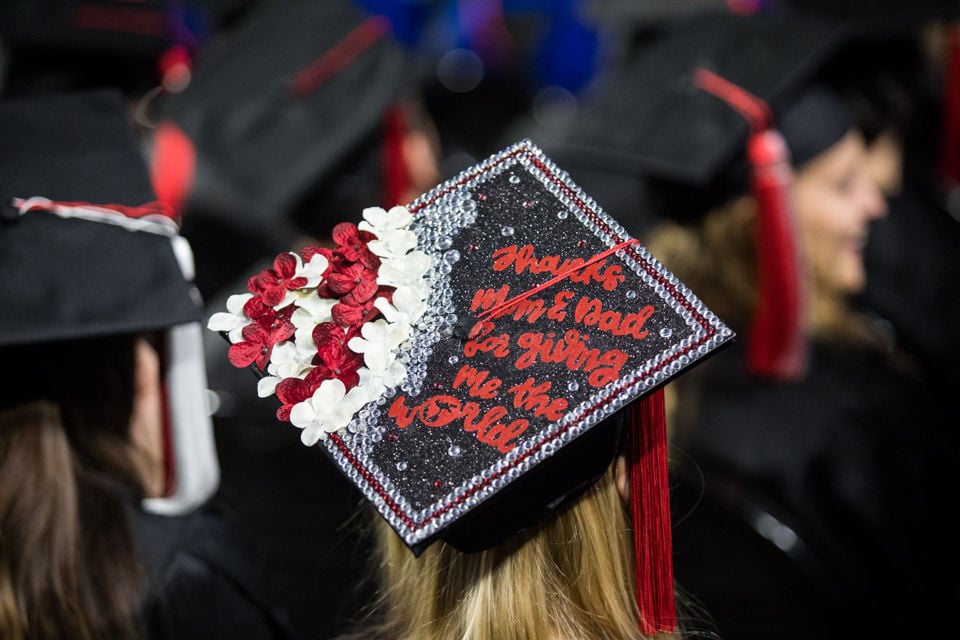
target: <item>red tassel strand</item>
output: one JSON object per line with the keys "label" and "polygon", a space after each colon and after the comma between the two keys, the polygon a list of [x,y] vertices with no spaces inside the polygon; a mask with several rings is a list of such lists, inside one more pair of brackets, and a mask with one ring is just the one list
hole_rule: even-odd
{"label": "red tassel strand", "polygon": [[779,132],[769,129],[751,136],[748,145],[748,155],[752,169],[752,187],[758,210],[757,227],[758,301],[748,336],[747,351],[748,366],[754,374],[778,380],[795,380],[804,374],[807,359],[806,338],[803,323],[804,296],[803,279],[800,271],[801,257],[797,246],[793,214],[789,196],[792,173],[787,146]]}
{"label": "red tassel strand", "polygon": [[630,474],[637,596],[641,631],[647,635],[675,631],[677,626],[675,605],[671,531],[666,427],[663,391],[659,389],[639,400],[631,408]]}
{"label": "red tassel strand", "polygon": [[947,188],[952,189],[960,186],[960,24],[950,26],[947,37],[946,57],[943,82],[942,107],[940,163],[941,176]]}
{"label": "red tassel strand", "polygon": [[190,138],[172,121],[165,121],[158,126],[154,135],[150,171],[151,182],[159,200],[176,212],[182,212],[188,200],[195,176],[197,157],[196,150]]}
{"label": "red tassel strand", "polygon": [[404,204],[411,190],[411,178],[404,152],[403,146],[409,129],[403,105],[398,103],[392,106],[385,115],[383,123],[384,139],[384,145],[382,155],[382,169],[384,196],[384,206],[388,208],[398,204]]}
{"label": "red tassel strand", "polygon": [[788,149],[781,134],[772,127],[773,114],[768,104],[743,88],[708,70],[703,68],[697,70],[694,80],[698,87],[722,100],[741,115],[749,124],[751,133],[747,142],[747,156],[751,169],[751,188],[757,203],[757,249],[758,301],[748,336],[747,366],[751,373],[770,379],[795,380],[804,374],[807,362],[807,344],[804,325],[805,301],[800,255],[797,245],[790,194],[792,175]]}

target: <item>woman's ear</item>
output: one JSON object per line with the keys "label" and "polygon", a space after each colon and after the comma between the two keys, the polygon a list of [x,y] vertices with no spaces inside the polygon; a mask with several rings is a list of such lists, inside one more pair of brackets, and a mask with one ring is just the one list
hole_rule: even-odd
{"label": "woman's ear", "polygon": [[629,466],[625,454],[618,454],[614,462],[615,467],[614,471],[615,475],[615,482],[617,490],[625,504],[630,505],[630,481]]}
{"label": "woman's ear", "polygon": [[138,338],[135,347],[134,395],[129,434],[134,459],[143,483],[144,497],[150,498],[163,497],[165,489],[164,459],[163,448],[163,425],[162,384],[160,370],[160,359],[155,349],[144,338]]}

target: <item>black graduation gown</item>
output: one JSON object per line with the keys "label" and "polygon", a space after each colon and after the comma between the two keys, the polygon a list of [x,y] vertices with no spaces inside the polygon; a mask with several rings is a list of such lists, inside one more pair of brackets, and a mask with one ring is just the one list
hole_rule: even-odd
{"label": "black graduation gown", "polygon": [[130,508],[131,522],[136,546],[147,575],[147,590],[143,611],[145,626],[150,640],[232,639],[288,640],[293,637],[284,615],[265,599],[253,556],[236,530],[227,521],[206,507],[184,516],[162,516],[146,513],[138,508]]}
{"label": "black graduation gown", "polygon": [[697,417],[685,441],[682,431],[674,457],[675,543],[678,583],[704,604],[724,638],[779,638],[832,637],[849,631],[945,629],[947,610],[956,606],[956,552],[946,526],[956,511],[957,483],[950,471],[956,466],[956,441],[925,386],[892,368],[882,353],[814,345],[808,376],[799,383],[762,382],[742,372],[743,350],[737,345],[701,366]]}

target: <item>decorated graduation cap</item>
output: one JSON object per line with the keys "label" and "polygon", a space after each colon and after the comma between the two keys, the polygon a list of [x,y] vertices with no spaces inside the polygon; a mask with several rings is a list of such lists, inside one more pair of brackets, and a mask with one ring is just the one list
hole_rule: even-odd
{"label": "decorated graduation cap", "polygon": [[[349,0],[324,1],[296,0],[287,2],[266,2],[252,8],[198,59],[194,78],[187,90],[170,98],[161,109],[162,120],[156,130],[153,169],[160,198],[191,212],[192,216],[202,216],[246,233],[257,234],[273,230],[336,169],[369,146],[367,139],[379,133],[387,140],[383,154],[398,153],[399,134],[404,125],[401,111],[392,108],[399,95],[412,84],[411,60],[390,38],[387,19],[365,14]],[[391,184],[404,180],[396,169],[383,179]],[[380,179],[381,159],[374,158],[372,169]],[[397,161],[383,166],[401,167]]]}
{"label": "decorated graduation cap", "polygon": [[566,142],[563,157],[604,170],[639,176],[649,188],[653,207],[663,216],[690,223],[734,196],[752,192],[758,203],[757,229],[759,302],[747,340],[748,363],[754,374],[787,380],[801,375],[806,365],[806,343],[803,326],[804,293],[788,188],[795,169],[839,141],[853,125],[853,118],[839,100],[813,80],[849,35],[847,28],[837,23],[786,15],[755,15],[710,14],[667,23],[633,47],[606,81],[607,90],[591,103]]}
{"label": "decorated graduation cap", "polygon": [[176,222],[156,200],[122,97],[116,92],[96,92],[0,101],[0,269],[4,275],[0,289],[4,304],[0,320],[0,349],[36,344],[130,333],[155,332],[163,337],[165,397],[165,442],[169,451],[167,495],[145,501],[145,507],[163,514],[189,510],[208,498],[217,487],[219,473],[204,394],[206,386],[201,344],[200,305],[191,282],[193,265],[188,244],[178,234]]}
{"label": "decorated graduation cap", "polygon": [[603,473],[627,438],[631,450],[639,606],[647,633],[675,626],[666,467],[666,442],[660,386],[732,338],[731,331],[538,148],[526,140],[508,148],[424,194],[406,208],[367,208],[359,225],[343,223],[334,228],[335,249],[316,248],[278,255],[272,267],[250,277],[247,292],[230,297],[227,311],[212,315],[207,326],[228,336],[232,364],[259,372],[258,394],[279,399],[278,418],[301,429],[304,444],[319,444],[416,554],[439,538],[468,553],[491,547],[570,502]]}

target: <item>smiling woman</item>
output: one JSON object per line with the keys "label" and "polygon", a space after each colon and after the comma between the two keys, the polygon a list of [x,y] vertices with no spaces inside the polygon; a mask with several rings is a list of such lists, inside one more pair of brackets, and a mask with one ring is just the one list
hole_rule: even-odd
{"label": "smiling woman", "polygon": [[811,161],[796,177],[794,195],[800,234],[810,268],[820,286],[840,294],[856,294],[863,290],[866,280],[863,258],[863,250],[867,241],[870,222],[884,215],[887,205],[880,191],[867,172],[866,147],[860,132],[851,130],[833,146]]}

